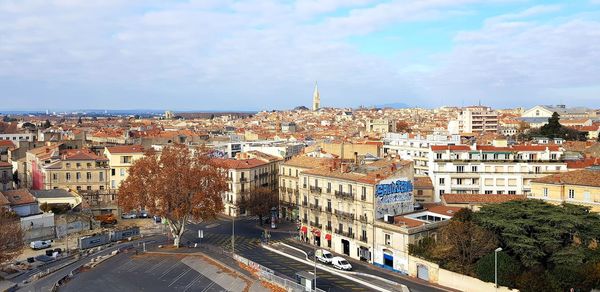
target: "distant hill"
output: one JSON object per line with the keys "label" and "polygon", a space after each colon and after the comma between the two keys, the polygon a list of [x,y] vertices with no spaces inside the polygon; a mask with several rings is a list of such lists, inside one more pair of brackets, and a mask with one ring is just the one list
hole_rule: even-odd
{"label": "distant hill", "polygon": [[380,108],[391,108],[395,109],[410,108],[410,106],[404,103],[389,103],[387,104],[376,105],[373,107]]}

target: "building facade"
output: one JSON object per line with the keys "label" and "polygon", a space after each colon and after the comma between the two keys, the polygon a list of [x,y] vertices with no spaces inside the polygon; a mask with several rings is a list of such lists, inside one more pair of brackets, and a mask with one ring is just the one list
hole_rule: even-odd
{"label": "building facade", "polygon": [[300,205],[299,210],[301,221],[300,237],[304,240],[319,247],[326,248],[353,258],[373,262],[375,231],[374,225],[377,220],[381,220],[385,217],[412,212],[414,207],[413,186],[413,174],[412,161],[390,160],[385,159],[365,165],[347,164],[326,166],[304,171],[299,173],[300,197]]}
{"label": "building facade", "polygon": [[459,133],[469,133],[478,134],[484,132],[498,132],[498,115],[496,111],[488,107],[484,106],[473,106],[471,107],[467,107],[462,110],[459,116]]}
{"label": "building facade", "polygon": [[531,183],[533,179],[567,170],[567,164],[562,159],[563,151],[558,145],[516,145],[509,147],[454,145],[447,146],[431,146],[430,161],[430,175],[435,191],[435,202],[440,202],[440,195],[447,193],[463,194],[467,193],[476,194],[531,194]]}
{"label": "building facade", "polygon": [[593,212],[600,212],[600,166],[596,166],[585,169],[571,171],[547,176],[536,179],[532,181],[532,191],[528,194],[528,198],[538,199],[557,204],[566,203],[576,204],[590,207]]}
{"label": "building facade", "polygon": [[140,145],[122,145],[124,146],[105,147],[104,154],[108,160],[108,164],[110,168],[110,183],[109,188],[112,190],[117,190],[122,182],[127,178],[129,169],[134,161],[143,157],[144,155],[144,148]]}
{"label": "building facade", "polygon": [[396,131],[396,124],[394,120],[388,119],[369,119],[366,123],[366,132],[385,134],[385,133],[394,132]]}
{"label": "building facade", "polygon": [[455,145],[460,144],[460,135],[445,135],[435,134],[424,136],[418,135],[413,135],[406,133],[387,133],[383,140],[383,149],[384,155],[396,156],[404,160],[410,160],[414,162],[415,174],[418,175],[428,175],[429,171],[429,158],[431,150],[430,146],[435,145]]}

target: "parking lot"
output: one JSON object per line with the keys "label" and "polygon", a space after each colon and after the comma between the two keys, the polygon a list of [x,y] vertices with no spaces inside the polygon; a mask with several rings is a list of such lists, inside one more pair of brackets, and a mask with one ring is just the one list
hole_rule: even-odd
{"label": "parking lot", "polygon": [[225,289],[181,261],[186,256],[176,255],[157,255],[153,254],[135,255],[135,253],[123,253],[112,258],[91,270],[81,273],[61,288],[61,291],[224,291]]}

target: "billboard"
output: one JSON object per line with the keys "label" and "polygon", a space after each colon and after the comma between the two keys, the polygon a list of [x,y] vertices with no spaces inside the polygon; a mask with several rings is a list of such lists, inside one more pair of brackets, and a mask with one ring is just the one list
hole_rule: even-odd
{"label": "billboard", "polygon": [[380,219],[384,217],[384,215],[397,215],[414,211],[413,185],[412,180],[407,178],[395,178],[380,181],[380,183],[376,185],[375,192],[375,213],[376,219]]}

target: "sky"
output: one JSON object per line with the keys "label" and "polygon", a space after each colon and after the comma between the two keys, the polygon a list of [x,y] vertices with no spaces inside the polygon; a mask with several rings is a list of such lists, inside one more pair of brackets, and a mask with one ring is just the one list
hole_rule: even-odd
{"label": "sky", "polygon": [[353,107],[398,103],[431,108],[445,105],[465,106],[479,103],[499,108],[545,104],[562,104],[600,108],[600,0],[544,1],[510,0],[405,0],[401,1],[337,0],[266,1],[194,0],[185,1],[165,0],[132,1],[128,0],[0,0],[0,110],[97,109],[244,110],[288,109],[301,105],[310,106],[314,85],[317,80],[323,107]]}

